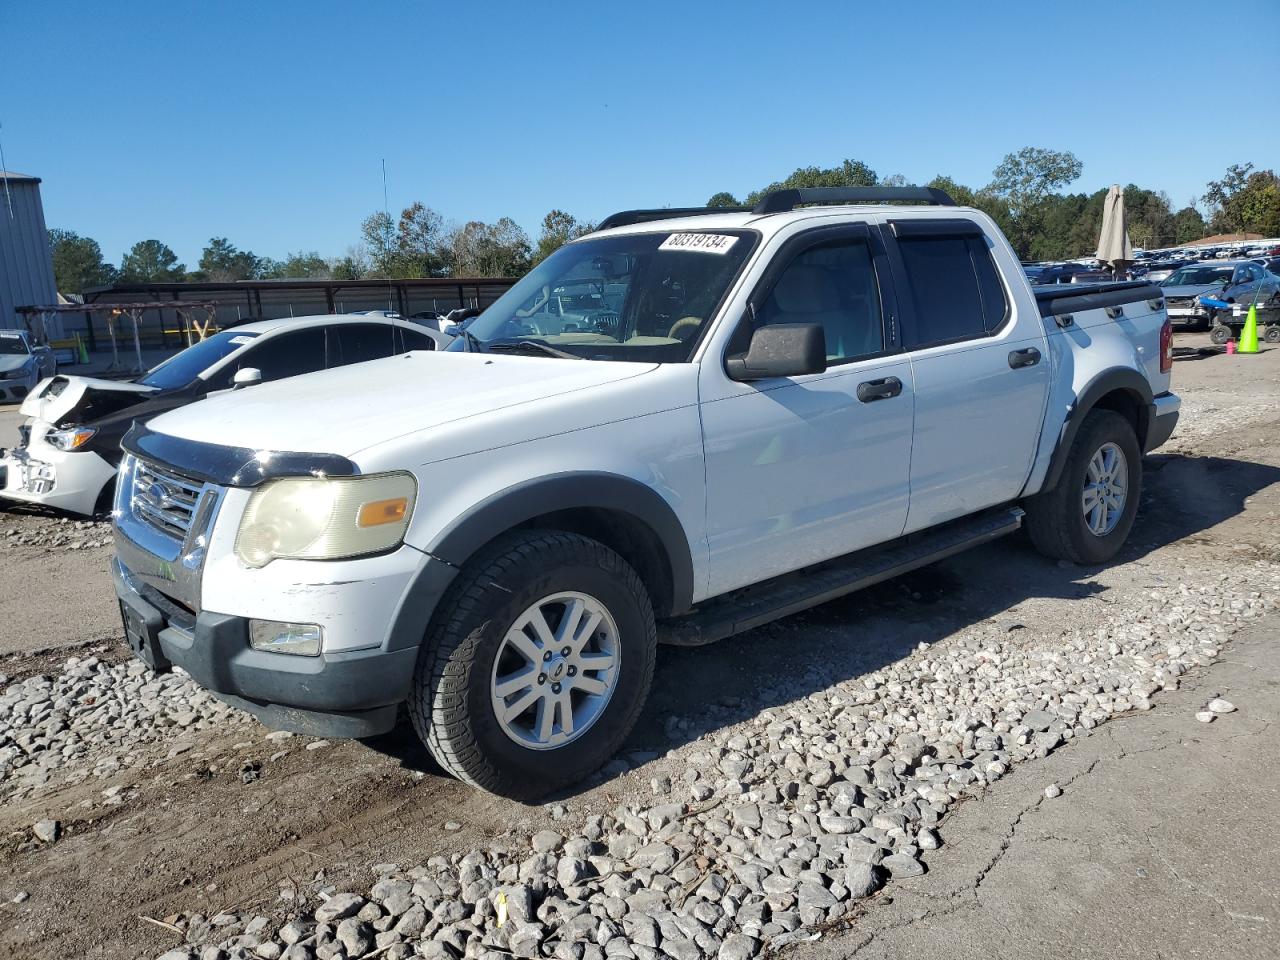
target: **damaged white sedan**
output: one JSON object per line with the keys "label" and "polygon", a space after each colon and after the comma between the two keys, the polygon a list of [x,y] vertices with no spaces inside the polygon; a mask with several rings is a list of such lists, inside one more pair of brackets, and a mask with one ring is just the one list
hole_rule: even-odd
{"label": "damaged white sedan", "polygon": [[217,333],[181,352],[132,382],[59,375],[39,382],[26,398],[19,411],[30,419],[20,428],[20,445],[0,453],[0,499],[34,503],[88,516],[108,510],[121,457],[120,442],[132,425],[221,391],[413,351],[442,349],[452,338],[408,322],[373,316],[329,315],[258,321]]}

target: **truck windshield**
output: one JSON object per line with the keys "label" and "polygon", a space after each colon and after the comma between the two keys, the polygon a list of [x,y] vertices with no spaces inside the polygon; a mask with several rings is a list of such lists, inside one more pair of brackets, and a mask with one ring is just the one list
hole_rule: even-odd
{"label": "truck windshield", "polygon": [[29,351],[23,338],[19,334],[4,333],[0,333],[0,355],[27,355]]}
{"label": "truck windshield", "polygon": [[178,389],[188,385],[201,373],[220,360],[249,343],[258,334],[229,330],[215,334],[184,350],[154,368],[137,382],[142,385],[164,390]]}
{"label": "truck windshield", "polygon": [[456,351],[526,352],[537,355],[648,362],[688,362],[697,339],[710,321],[759,238],[754,231],[726,230],[716,231],[660,232],[591,238],[565,245],[541,263],[470,324],[465,334],[447,348]]}
{"label": "truck windshield", "polygon": [[1209,285],[1230,280],[1233,274],[1233,267],[1194,266],[1178,269],[1160,284],[1167,286],[1194,286]]}

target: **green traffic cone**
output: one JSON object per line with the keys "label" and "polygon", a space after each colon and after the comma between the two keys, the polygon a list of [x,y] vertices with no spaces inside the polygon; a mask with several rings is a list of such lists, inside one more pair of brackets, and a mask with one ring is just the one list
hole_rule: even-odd
{"label": "green traffic cone", "polygon": [[1258,338],[1256,305],[1250,305],[1246,321],[1242,331],[1237,353],[1246,354],[1254,354],[1258,352]]}
{"label": "green traffic cone", "polygon": [[85,344],[77,332],[76,337],[78,350],[77,351],[78,355],[77,359],[79,364],[89,364],[89,355]]}

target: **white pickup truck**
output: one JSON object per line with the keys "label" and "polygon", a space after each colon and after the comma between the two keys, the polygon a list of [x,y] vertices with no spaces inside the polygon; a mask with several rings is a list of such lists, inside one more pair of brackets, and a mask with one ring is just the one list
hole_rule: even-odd
{"label": "white pickup truck", "polygon": [[1110,560],[1126,540],[1139,503],[1143,455],[1171,436],[1180,404],[1170,389],[1171,331],[1159,289],[1139,282],[1033,289],[994,222],[933,189],[780,190],[750,210],[629,210],[544,260],[442,352],[416,352],[222,396],[163,415],[130,431],[115,510],[115,580],[130,646],[156,670],[179,666],[212,691],[276,726],[327,736],[368,736],[390,729],[402,704],[436,759],[461,779],[497,793],[532,796],[581,779],[619,748],[645,703],[659,641],[693,645],[721,639],[1025,527],[1048,556],[1092,565]]}

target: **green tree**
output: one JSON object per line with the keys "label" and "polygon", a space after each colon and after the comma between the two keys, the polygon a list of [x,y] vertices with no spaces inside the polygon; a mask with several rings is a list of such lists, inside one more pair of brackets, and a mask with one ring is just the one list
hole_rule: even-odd
{"label": "green tree", "polygon": [[987,189],[1008,204],[1011,227],[1008,237],[1020,256],[1025,258],[1032,254],[1035,239],[1042,233],[1042,225],[1047,212],[1045,203],[1055,190],[1077,179],[1082,171],[1082,163],[1070,152],[1034,147],[1025,147],[1015,153],[1007,154],[993,173],[993,180]]}
{"label": "green tree", "polygon": [[48,231],[57,288],[60,292],[79,295],[89,288],[110,284],[114,280],[116,272],[113,266],[104,261],[100,246],[94,239],[80,236],[71,230],[53,228]]}
{"label": "green tree", "polygon": [[363,244],[368,253],[371,274],[384,278],[393,276],[398,248],[396,233],[391,217],[385,212],[378,211],[366,218],[361,225],[361,233]]}
{"label": "green tree", "polygon": [[401,211],[396,234],[396,251],[394,272],[396,276],[426,277],[442,275],[445,267],[442,249],[445,231],[444,221],[439,213],[418,201]]}
{"label": "green tree", "polygon": [[875,186],[878,181],[877,174],[863,162],[846,158],[839,166],[830,168],[821,168],[814,166],[798,168],[784,180],[769,185],[748,195],[743,204],[753,207],[767,193],[781,189],[798,188]]}
{"label": "green tree", "polygon": [[370,262],[366,249],[358,244],[348,248],[347,252],[341,257],[333,258],[328,265],[331,278],[337,280],[352,280],[365,278],[368,274],[370,269]]}
{"label": "green tree", "polygon": [[491,225],[478,221],[471,221],[452,230],[447,239],[448,261],[451,275],[459,277],[519,277],[529,269],[533,249],[525,232],[509,218],[503,217]]}
{"label": "green tree", "polygon": [[729,208],[738,207],[742,205],[740,201],[731,193],[722,191],[715,194],[708,199],[706,206],[716,208]]}
{"label": "green tree", "polygon": [[287,254],[284,260],[279,261],[262,258],[259,262],[259,277],[266,279],[328,279],[331,275],[331,265],[315,251],[307,252],[299,252]]}
{"label": "green tree", "polygon": [[1232,165],[1222,179],[1208,183],[1205,198],[1214,210],[1211,226],[1216,232],[1256,232],[1268,237],[1280,234],[1280,178],[1271,170],[1254,171],[1252,162],[1242,165]]}
{"label": "green tree", "polygon": [[258,276],[260,267],[260,259],[248,250],[241,251],[226,238],[215,237],[205,246],[198,264],[201,279],[216,282],[227,282],[254,278]]}
{"label": "green tree", "polygon": [[167,282],[182,281],[186,273],[185,266],[179,262],[175,253],[165,244],[157,240],[149,239],[137,243],[121,258],[118,280],[127,283]]}
{"label": "green tree", "polygon": [[1188,205],[1177,212],[1173,217],[1174,239],[1174,244],[1181,244],[1202,238],[1207,235],[1207,225],[1202,214],[1192,206]]}
{"label": "green tree", "polygon": [[1256,232],[1268,237],[1280,236],[1280,179],[1271,169],[1253,173],[1237,198],[1240,216],[1246,230]]}
{"label": "green tree", "polygon": [[595,224],[579,222],[573,215],[558,209],[553,209],[544,216],[539,237],[533,252],[531,265],[536,265],[565,244],[592,231]]}
{"label": "green tree", "polygon": [[1210,207],[1212,214],[1211,227],[1218,231],[1241,232],[1244,228],[1240,207],[1234,202],[1236,196],[1245,188],[1253,167],[1252,163],[1231,165],[1221,180],[1211,181],[1207,184],[1204,200]]}

